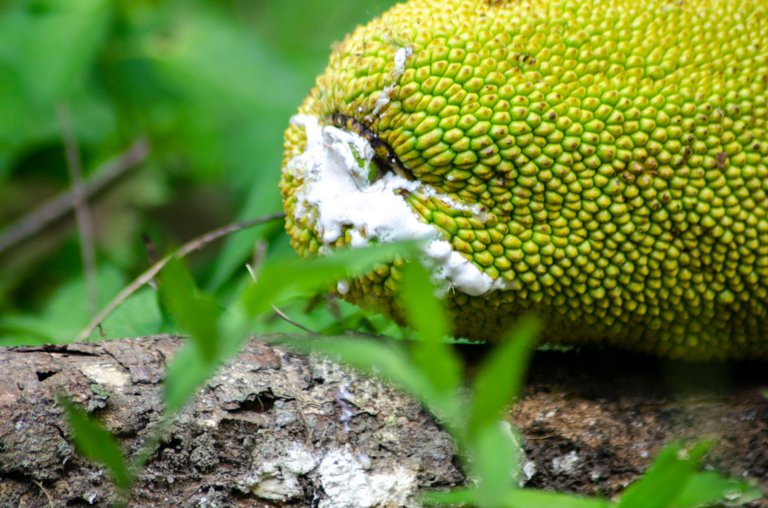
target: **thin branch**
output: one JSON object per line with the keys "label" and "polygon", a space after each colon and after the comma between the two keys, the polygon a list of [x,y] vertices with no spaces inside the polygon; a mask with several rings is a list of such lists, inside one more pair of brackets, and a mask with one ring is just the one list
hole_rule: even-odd
{"label": "thin branch", "polygon": [[38,481],[33,478],[32,477],[32,482],[43,492],[46,497],[48,502],[48,506],[51,508],[54,508],[54,505],[53,500],[50,494],[46,488]]}
{"label": "thin branch", "polygon": [[318,333],[308,328],[296,321],[291,318],[284,312],[274,305],[272,305],[272,309],[278,317],[286,322],[291,325],[308,333],[312,335],[318,335]]}
{"label": "thin branch", "polygon": [[98,307],[99,296],[96,278],[95,253],[93,219],[87,201],[88,197],[84,189],[82,163],[78,144],[72,123],[69,106],[65,103],[57,106],[57,114],[66,156],[72,191],[72,199],[80,240],[82,261],[87,295],[87,301],[90,315],[94,315]]}
{"label": "thin branch", "polygon": [[[41,205],[6,228],[0,237],[0,255],[26,240],[42,231],[50,224],[60,219],[73,210],[73,189],[69,189]],[[131,169],[136,167],[145,160],[149,152],[149,143],[144,139],[138,139],[123,153],[107,161],[98,168],[92,178],[84,183],[82,191],[87,199],[96,194]]]}
{"label": "thin branch", "polygon": [[284,218],[285,214],[281,212],[256,218],[251,220],[230,224],[210,231],[184,244],[178,249],[162,258],[141,274],[122,290],[101,310],[78,336],[77,341],[86,341],[94,330],[118,307],[142,286],[150,282],[165,265],[174,257],[182,258],[225,236],[229,235],[238,231],[257,226],[265,223]]}

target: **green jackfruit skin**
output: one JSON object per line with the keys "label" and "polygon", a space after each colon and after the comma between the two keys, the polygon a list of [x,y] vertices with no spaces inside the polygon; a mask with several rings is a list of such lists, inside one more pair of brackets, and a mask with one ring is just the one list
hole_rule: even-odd
{"label": "green jackfruit skin", "polygon": [[[691,360],[768,357],[768,93],[768,8],[764,0],[590,0],[409,0],[358,29],[334,49],[327,68],[299,109],[328,125],[341,118],[376,135],[400,161],[396,170],[464,203],[481,205],[488,213],[483,221],[438,200],[411,195],[406,198],[421,221],[435,225],[458,252],[489,276],[508,280],[510,289],[475,297],[452,291],[446,297],[458,336],[496,338],[520,313],[533,308],[547,319],[545,338],[548,342],[601,343]],[[400,260],[352,283],[346,299],[398,315],[395,302]],[[284,171],[281,186],[292,245],[303,256],[315,255],[322,246],[310,216],[296,214],[301,177]],[[285,134],[285,163],[304,150],[305,137],[302,127],[290,126]],[[403,69],[394,68],[397,49],[412,49]],[[348,236],[332,247],[348,244]]]}

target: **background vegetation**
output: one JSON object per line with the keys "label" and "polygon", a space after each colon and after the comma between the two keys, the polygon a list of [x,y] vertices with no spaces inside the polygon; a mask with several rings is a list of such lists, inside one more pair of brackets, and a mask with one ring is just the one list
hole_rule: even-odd
{"label": "background vegetation", "polygon": [[[282,153],[282,134],[290,118],[325,65],[331,45],[351,29],[393,4],[395,0],[356,0],[353,5],[335,0],[212,0],[191,2],[142,0],[33,0],[13,2],[0,10],[0,179],[0,344],[67,341],[86,325],[94,308],[104,305],[122,286],[149,265],[143,234],[162,253],[213,227],[281,209],[277,187]],[[68,107],[86,182],[109,170],[109,161],[145,139],[150,151],[104,190],[91,196],[98,302],[87,302],[80,241],[72,214],[48,225],[24,241],[12,240],[19,221],[49,199],[71,188],[60,116]],[[240,234],[192,259],[193,272],[206,288],[225,294],[245,275],[244,264],[253,254],[257,240],[266,239],[268,256],[293,256],[279,223]],[[125,304],[103,330],[109,337],[157,333],[165,325],[152,290],[147,289]]]}

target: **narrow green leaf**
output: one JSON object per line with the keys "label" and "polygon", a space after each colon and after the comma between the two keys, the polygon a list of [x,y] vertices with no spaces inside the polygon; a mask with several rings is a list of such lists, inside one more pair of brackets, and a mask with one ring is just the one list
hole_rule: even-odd
{"label": "narrow green leaf", "polygon": [[165,307],[179,326],[190,335],[191,339],[199,350],[204,360],[215,363],[219,347],[219,332],[218,328],[219,316],[218,305],[213,297],[198,290],[192,277],[179,259],[174,258],[165,267],[161,273],[159,283],[160,296]]}
{"label": "narrow green leaf", "polygon": [[293,297],[310,294],[315,291],[328,288],[332,283],[347,278],[354,278],[372,269],[375,265],[392,259],[397,255],[412,256],[418,252],[416,241],[388,244],[378,244],[363,248],[337,250],[329,256],[321,256],[306,260],[276,261],[267,263],[262,270],[257,283],[246,288],[243,295],[245,307],[252,316],[263,314],[271,309],[272,304]]}
{"label": "narrow green leaf", "polygon": [[449,321],[442,302],[434,295],[436,289],[429,277],[428,271],[418,262],[412,261],[406,265],[399,295],[401,305],[406,315],[408,322],[416,332],[418,340],[413,344],[411,358],[413,362],[429,379],[437,391],[443,393],[456,392],[460,383],[461,365],[450,344],[445,340],[449,332]]}
{"label": "narrow green leaf", "polygon": [[413,261],[406,264],[399,294],[399,298],[409,323],[416,331],[419,339],[426,343],[442,343],[449,332],[448,318],[442,304],[434,294],[436,289],[429,276],[429,272],[424,268],[420,262]]}
{"label": "narrow green leaf", "polygon": [[202,357],[199,349],[192,342],[187,342],[178,351],[166,368],[166,378],[164,384],[164,395],[165,413],[167,417],[181,409],[203,383],[214,374],[220,363],[211,361]]}
{"label": "narrow green leaf", "polygon": [[241,305],[233,305],[227,312],[222,322],[221,340],[216,358],[212,361],[203,358],[198,347],[191,341],[186,342],[174,356],[166,369],[166,377],[164,385],[165,416],[170,416],[180,409],[213,374],[221,364],[238,354],[249,337],[248,326],[251,320]]}
{"label": "narrow green leaf", "polygon": [[519,478],[522,449],[519,439],[509,423],[497,419],[496,425],[486,425],[475,430],[474,434],[469,437],[470,441],[468,449],[464,452],[469,456],[468,464],[478,482],[478,504],[482,506],[499,506],[504,503],[506,491],[517,485]]}
{"label": "narrow green leaf", "polygon": [[62,398],[58,401],[65,408],[69,424],[73,432],[73,437],[77,450],[84,456],[105,466],[108,470],[115,484],[120,490],[125,491],[129,489],[133,481],[132,475],[127,467],[121,450],[114,436],[109,432],[98,422],[76,406],[68,398]]}
{"label": "narrow green leaf", "polygon": [[489,358],[478,371],[473,384],[472,395],[473,399],[468,428],[469,436],[475,434],[483,427],[495,424],[505,408],[520,391],[534,342],[541,328],[540,320],[531,316],[527,316],[520,319],[514,328],[502,338],[501,344],[491,353]]}
{"label": "narrow green leaf", "polygon": [[694,475],[697,465],[711,446],[711,443],[703,442],[695,445],[689,449],[684,448],[682,444],[676,443],[665,447],[645,474],[639,480],[629,487],[621,498],[617,508],[667,508],[681,495],[690,479]]}

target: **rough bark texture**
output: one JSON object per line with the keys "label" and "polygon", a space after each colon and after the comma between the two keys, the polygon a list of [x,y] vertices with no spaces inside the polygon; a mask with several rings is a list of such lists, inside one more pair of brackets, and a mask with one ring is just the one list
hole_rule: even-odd
{"label": "rough bark texture", "polygon": [[[394,389],[322,359],[302,357],[253,340],[238,358],[226,365],[177,418],[131,492],[130,506],[317,506],[321,507],[418,506],[417,491],[460,484],[463,480],[451,441],[416,402]],[[525,438],[528,486],[608,496],[616,493],[643,472],[661,446],[674,438],[711,437],[718,442],[708,462],[724,473],[753,478],[768,487],[768,403],[761,393],[768,380],[765,365],[712,366],[668,364],[633,355],[588,351],[582,352],[540,352],[534,358],[525,395],[509,414]],[[0,388],[0,506],[104,506],[116,495],[105,472],[75,455],[55,396],[65,393],[99,417],[118,436],[128,456],[136,452],[160,419],[163,368],[180,341],[168,336],[48,348],[15,348],[0,350],[0,371],[5,378]],[[478,347],[464,349],[466,356],[476,356]]]}

